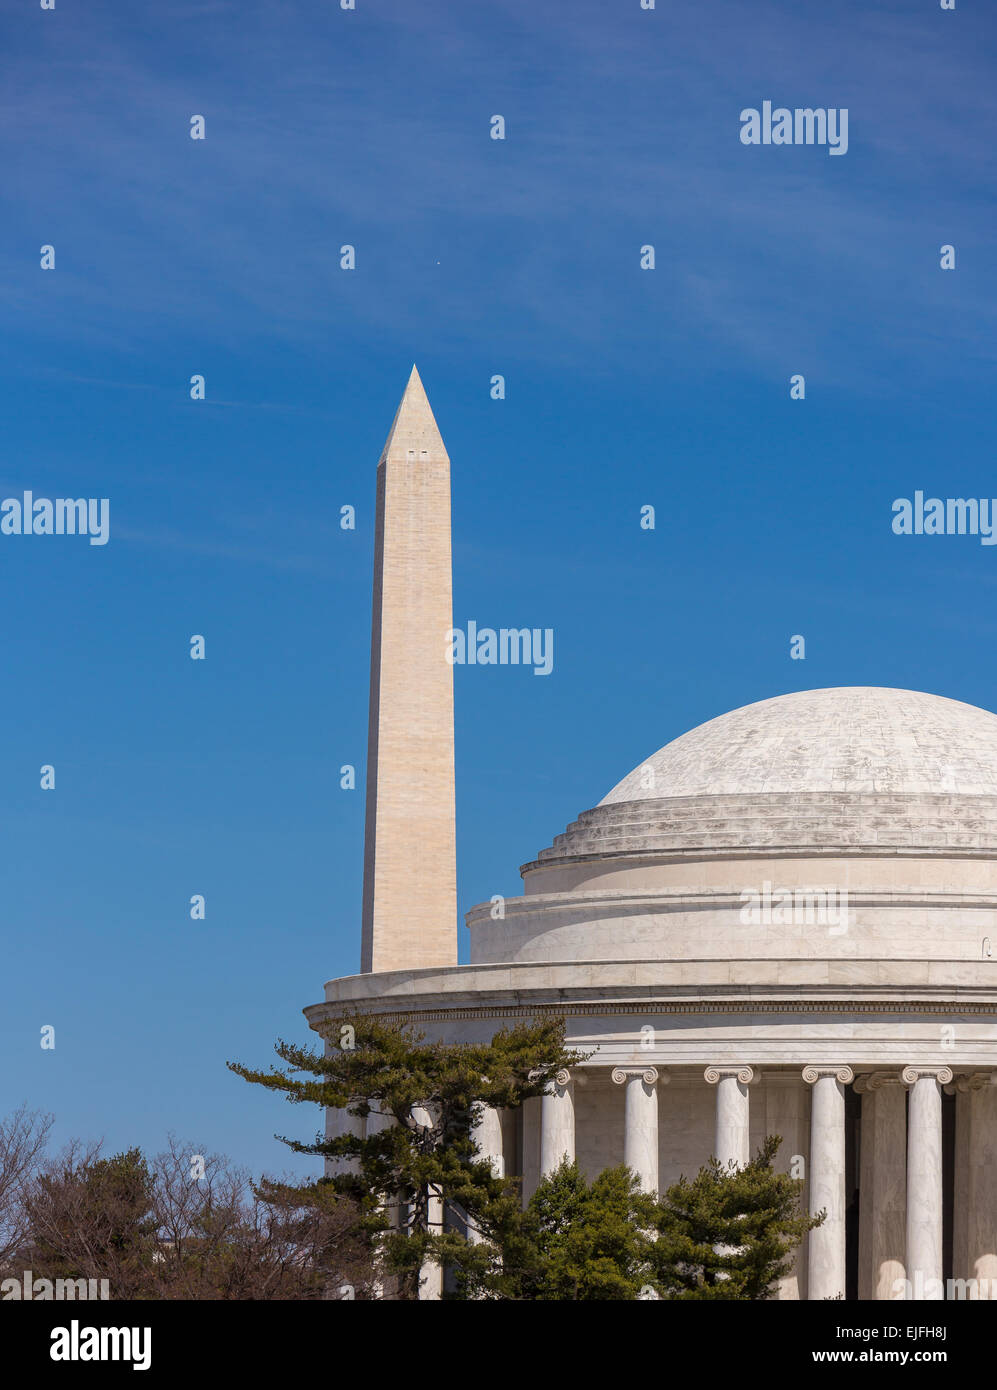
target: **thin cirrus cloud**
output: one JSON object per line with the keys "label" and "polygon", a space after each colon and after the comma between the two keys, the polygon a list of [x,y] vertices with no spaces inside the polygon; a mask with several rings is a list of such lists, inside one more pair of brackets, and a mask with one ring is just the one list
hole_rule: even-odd
{"label": "thin cirrus cloud", "polygon": [[[391,3],[368,19],[329,12],[319,23],[305,6],[289,5],[278,23],[263,5],[238,10],[218,4],[198,22],[200,69],[195,79],[155,31],[76,23],[50,68],[38,53],[22,55],[3,106],[20,133],[9,164],[10,221],[3,251],[9,314],[26,329],[126,345],[194,321],[201,332],[234,342],[244,334],[317,340],[333,329],[371,339],[409,341],[422,324],[444,325],[456,344],[515,335],[518,353],[568,359],[582,347],[615,351],[613,325],[625,322],[632,353],[673,338],[676,352],[734,351],[749,365],[781,368],[789,349],[847,383],[853,361],[836,340],[836,319],[846,307],[862,320],[854,342],[914,358],[936,356],[940,315],[982,362],[992,361],[994,314],[983,263],[954,278],[937,272],[938,244],[957,234],[965,261],[989,239],[976,181],[992,160],[984,134],[995,114],[985,57],[946,37],[945,17],[855,10],[855,29],[778,4],[763,14],[733,2],[622,17],[584,3],[575,24],[507,0],[489,14]],[[850,153],[835,160],[819,149],[745,149],[738,141],[739,108],[765,99],[850,106]],[[24,260],[44,238],[59,242],[59,298],[24,285]],[[646,240],[657,247],[656,284],[636,272],[638,247]],[[186,138],[193,111],[207,115],[208,138],[202,146]],[[337,264],[343,242],[358,246],[358,271],[346,276]],[[488,119],[497,110],[510,122],[505,143],[488,139]],[[739,29],[753,57],[737,64]],[[505,38],[497,59],[494,26]]]}

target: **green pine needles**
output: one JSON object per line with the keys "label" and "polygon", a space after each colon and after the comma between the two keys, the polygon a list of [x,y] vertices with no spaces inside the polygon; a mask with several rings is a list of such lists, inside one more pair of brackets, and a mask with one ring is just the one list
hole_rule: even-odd
{"label": "green pine needles", "polygon": [[[283,1137],[293,1151],[333,1160],[330,1175],[294,1190],[293,1198],[304,1206],[337,1196],[350,1202],[374,1272],[372,1285],[384,1297],[415,1299],[429,1266],[448,1270],[446,1298],[506,1300],[763,1299],[772,1297],[806,1231],[824,1220],[807,1216],[799,1207],[803,1182],[773,1170],[780,1139],[772,1135],[745,1168],[724,1170],[713,1160],[692,1179],[681,1178],[659,1198],[643,1192],[635,1175],[623,1166],[607,1169],[589,1182],[576,1164],[567,1162],[545,1178],[523,1208],[520,1178],[499,1176],[476,1146],[474,1129],[485,1105],[506,1112],[547,1091],[557,1072],[591,1056],[566,1047],[564,1018],[545,1015],[527,1025],[503,1029],[487,1044],[429,1042],[409,1026],[355,1013],[324,1026],[325,1053],[279,1041],[274,1049],[285,1066],[262,1073],[232,1062],[228,1067],[248,1081],[283,1093],[290,1102],[341,1110],[368,1123],[353,1132],[307,1142]],[[281,1184],[283,1200],[293,1195]]]}

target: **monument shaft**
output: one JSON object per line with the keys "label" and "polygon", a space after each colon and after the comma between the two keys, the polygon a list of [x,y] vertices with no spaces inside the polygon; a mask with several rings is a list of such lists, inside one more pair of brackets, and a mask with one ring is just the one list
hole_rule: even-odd
{"label": "monument shaft", "polygon": [[452,625],[452,580],[449,459],[417,371],[414,366],[378,466],[366,809],[362,953],[363,972],[457,964],[453,671],[447,657],[447,634]]}

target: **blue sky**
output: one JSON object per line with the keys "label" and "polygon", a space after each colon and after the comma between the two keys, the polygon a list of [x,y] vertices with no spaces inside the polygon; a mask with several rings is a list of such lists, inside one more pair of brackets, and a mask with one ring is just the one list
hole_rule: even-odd
{"label": "blue sky", "polygon": [[[339,790],[340,765],[365,763],[374,468],[412,362],[417,361],[453,463],[455,622],[554,628],[554,673],[481,666],[455,669],[460,907],[519,889],[518,868],[645,757],[682,731],[730,708],[793,689],[853,683],[914,687],[997,708],[997,550],[971,537],[894,537],[894,497],[994,497],[996,21],[989,7],[962,0],[948,13],[931,0],[637,4],[361,0],[347,13],[332,0],[70,5],[49,12],[4,0],[2,287],[5,406],[0,495],[109,497],[112,540],[0,536],[4,628],[0,797],[4,981],[0,1110],[26,1099],[57,1114],[57,1132],[158,1149],[168,1131],[254,1168],[306,1172],[271,1136],[312,1133],[318,1117],[252,1090],[225,1070],[226,1058],[267,1064],[274,1037],[308,1038],[300,1010],[359,961],[363,792]],[[849,109],[849,151],[741,145],[739,112],[763,103]],[[206,635],[207,661],[189,661],[190,634]],[[189,920],[190,894],[206,895],[206,921]],[[191,374],[205,374],[207,400],[189,400]],[[356,245],[357,270],[339,269],[341,244]],[[792,374],[806,376],[806,401],[789,400]],[[337,524],[345,503],[358,508],[354,534]],[[656,506],[656,530],[639,529],[640,506]],[[806,661],[789,659],[791,635],[806,637]],[[39,269],[41,245],[56,246],[56,270]],[[956,246],[956,270],[939,269],[941,245]],[[191,115],[205,116],[207,140],[189,139]],[[506,141],[488,138],[494,113],[507,120]],[[492,374],[506,376],[507,399],[490,399]],[[39,789],[44,763],[56,766],[56,790]],[[640,271],[639,247],[650,243],[657,268]],[[56,1027],[55,1051],[38,1046],[44,1024]]]}

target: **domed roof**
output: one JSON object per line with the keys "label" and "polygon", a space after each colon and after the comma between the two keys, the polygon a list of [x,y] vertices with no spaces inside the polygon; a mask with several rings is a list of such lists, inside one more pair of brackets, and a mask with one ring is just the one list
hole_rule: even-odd
{"label": "domed roof", "polygon": [[696,727],[667,744],[618,783],[599,805],[676,797],[805,792],[885,793],[905,795],[945,794],[997,796],[997,715],[971,705],[923,692],[873,687],[838,687],[786,694],[741,707]]}

